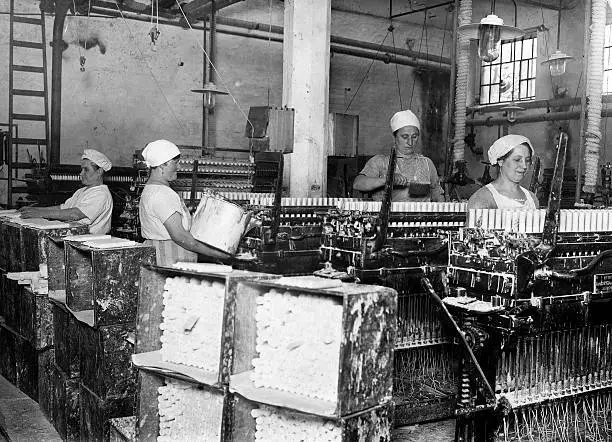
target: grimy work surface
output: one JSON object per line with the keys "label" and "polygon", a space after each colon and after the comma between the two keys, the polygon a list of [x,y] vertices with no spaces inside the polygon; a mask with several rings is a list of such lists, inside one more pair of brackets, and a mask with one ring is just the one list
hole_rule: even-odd
{"label": "grimy work surface", "polygon": [[9,441],[32,441],[61,442],[62,440],[58,433],[44,416],[37,403],[24,394],[4,378],[0,376],[0,438],[5,437]]}

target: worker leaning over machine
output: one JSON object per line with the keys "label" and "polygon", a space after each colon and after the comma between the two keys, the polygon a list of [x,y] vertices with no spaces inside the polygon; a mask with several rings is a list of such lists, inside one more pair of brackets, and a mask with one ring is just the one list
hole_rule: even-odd
{"label": "worker leaning over machine", "polygon": [[525,176],[531,165],[534,152],[533,146],[528,138],[518,134],[511,134],[500,138],[491,145],[488,151],[489,163],[497,168],[498,172],[497,179],[476,191],[470,198],[468,202],[468,209],[537,209],[539,205],[538,199],[534,193],[519,185]]}
{"label": "worker leaning over machine", "polygon": [[83,186],[74,193],[70,198],[60,205],[48,207],[27,207],[20,209],[22,218],[42,218],[65,221],[77,221],[89,225],[89,232],[95,234],[106,234],[110,232],[113,207],[113,202],[111,194],[107,186],[103,184],[103,175],[113,167],[111,161],[102,153],[92,149],[86,149],[81,158],[81,171],[80,176]]}
{"label": "worker leaning over machine", "polygon": [[193,237],[189,230],[191,226],[191,215],[180,196],[170,188],[169,183],[177,179],[177,169],[180,151],[174,143],[166,140],[157,140],[148,144],[141,154],[150,170],[150,174],[141,196],[139,206],[139,214],[141,225],[141,234],[147,244],[153,245],[156,249],[157,265],[170,265],[179,261],[192,262],[197,261],[197,253],[213,258],[227,258],[227,255],[215,251]]}
{"label": "worker leaning over machine", "polygon": [[[418,153],[418,144],[420,133],[420,121],[411,110],[404,110],[394,114],[390,121],[397,155],[392,201],[443,201],[442,190],[436,168],[431,159]],[[389,162],[389,155],[375,155],[369,160],[354,181],[353,188],[362,192],[373,192],[374,200],[381,200],[384,190]]]}

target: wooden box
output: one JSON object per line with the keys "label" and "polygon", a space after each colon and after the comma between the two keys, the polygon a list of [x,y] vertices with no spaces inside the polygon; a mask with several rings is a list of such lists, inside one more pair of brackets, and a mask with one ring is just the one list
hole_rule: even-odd
{"label": "wooden box", "polygon": [[[167,278],[183,277],[194,278],[199,281],[204,281],[220,283],[225,286],[223,316],[218,345],[220,350],[218,358],[219,362],[217,370],[209,371],[205,381],[209,385],[226,385],[229,381],[229,369],[233,355],[233,344],[232,339],[234,315],[234,304],[233,299],[236,284],[240,281],[252,279],[262,279],[277,278],[277,276],[241,271],[233,271],[229,273],[201,272],[189,271],[172,268],[149,265],[142,268],[136,334],[135,353],[142,354],[138,357],[146,359],[145,365],[162,366],[169,370],[181,370],[182,364],[163,362],[160,354],[162,331],[159,326],[163,321],[164,306],[163,302],[164,288]],[[202,292],[202,296],[206,296],[206,292]]]}
{"label": "wooden box", "polygon": [[49,348],[40,352],[38,360],[38,396],[37,401],[43,413],[52,424],[53,420],[54,409],[56,405],[54,401],[54,377],[55,375],[54,348]]}
{"label": "wooden box", "polygon": [[22,225],[21,232],[23,263],[23,271],[38,271],[41,265],[48,265],[50,247],[52,251],[55,246],[52,238],[70,235],[88,234],[88,226],[78,223],[69,223],[69,227],[48,229]]}
{"label": "wooden box", "polygon": [[55,361],[57,365],[67,378],[79,378],[80,372],[79,335],[80,323],[68,310],[61,299],[51,299],[53,315],[54,342],[55,352]]}
{"label": "wooden box", "polygon": [[7,295],[8,286],[8,280],[6,276],[6,272],[0,270],[0,317],[4,321],[5,311],[5,307]]}
{"label": "wooden box", "polygon": [[17,223],[8,221],[4,223],[3,234],[6,235],[5,243],[6,251],[6,272],[18,272],[23,271],[23,255],[21,233],[22,226]]}
{"label": "wooden box", "polygon": [[0,271],[4,272],[8,272],[9,248],[9,239],[7,231],[6,223],[8,222],[8,219],[4,217],[0,217]]}
{"label": "wooden box", "polygon": [[79,391],[79,381],[71,378],[56,365],[53,370],[53,396],[52,423],[64,441],[76,441],[80,440],[80,414]]}
{"label": "wooden box", "polygon": [[[294,277],[268,281],[241,281],[236,284],[234,296],[235,304],[235,321],[233,336],[233,365],[230,376],[230,390],[254,401],[280,405],[291,402],[297,410],[325,417],[337,418],[384,404],[390,400],[392,391],[393,355],[395,340],[397,313],[397,292],[385,287],[342,283],[313,277]],[[260,338],[266,348],[261,347],[262,343],[258,343],[258,333],[266,329],[269,336]],[[311,368],[317,368],[312,372],[313,379],[305,372]],[[271,340],[284,341],[277,348]],[[323,325],[330,334],[320,335]],[[284,361],[282,366],[277,363],[280,358]],[[254,364],[261,366],[258,371]]]}
{"label": "wooden box", "polygon": [[51,305],[47,294],[40,294],[33,291],[30,286],[22,286],[19,302],[20,318],[19,331],[25,339],[29,341],[37,350],[40,350],[53,345],[53,315]]}
{"label": "wooden box", "polygon": [[[174,440],[230,441],[232,434],[232,416],[233,396],[228,392],[227,387],[213,387],[198,382],[178,372],[168,374],[152,370],[139,370],[139,393],[136,408],[136,440],[141,441],[156,440],[159,435]],[[160,409],[161,403],[167,401],[168,397],[167,390],[174,384],[182,385],[181,389],[175,389],[174,408],[185,410],[180,415],[172,416]]]}
{"label": "wooden box", "polygon": [[1,323],[0,324],[0,375],[7,379],[10,383],[16,384],[16,360],[15,349],[16,339],[14,334]]}
{"label": "wooden box", "polygon": [[118,417],[126,417],[133,414],[134,400],[133,396],[103,400],[87,388],[81,384],[79,390],[80,412],[80,439],[83,441],[96,441],[104,442],[109,440],[110,432],[110,419]]}
{"label": "wooden box", "polygon": [[131,356],[133,352],[133,346],[127,340],[128,334],[134,331],[134,327],[130,324],[120,324],[95,328],[81,322],[79,329],[80,371],[82,384],[103,400],[133,396],[136,388],[136,374],[131,364]]}
{"label": "wooden box", "polygon": [[[390,442],[393,423],[393,403],[389,402],[347,417],[333,419],[302,413],[289,409],[270,406],[247,400],[239,395],[235,395],[232,410],[233,414],[232,425],[232,438],[227,440],[246,442],[254,442],[260,440],[273,440],[276,434],[283,434],[285,440],[341,440],[345,442]],[[257,425],[257,420],[264,418],[269,425]],[[311,427],[310,437],[305,434],[307,430],[303,427]],[[276,427],[273,422],[281,420],[283,424]],[[338,439],[328,436],[330,431]],[[252,417],[260,413],[261,417]],[[324,438],[323,434],[330,438]]]}
{"label": "wooden box", "polygon": [[143,245],[115,248],[95,248],[79,242],[65,241],[66,271],[66,302],[68,307],[75,312],[93,310],[94,327],[123,323],[133,323],[136,319],[138,292],[138,285],[141,265],[155,263],[155,248]]}
{"label": "wooden box", "polygon": [[18,282],[14,280],[8,279],[6,274],[0,276],[4,281],[4,290],[2,298],[2,304],[3,318],[6,325],[14,330],[18,330],[20,326],[20,314],[21,312],[19,308],[22,286],[18,284]]}

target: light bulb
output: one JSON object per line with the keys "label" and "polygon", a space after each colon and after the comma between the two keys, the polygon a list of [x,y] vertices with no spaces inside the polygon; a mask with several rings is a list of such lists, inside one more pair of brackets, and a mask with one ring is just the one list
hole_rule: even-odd
{"label": "light bulb", "polygon": [[499,57],[501,50],[501,28],[497,25],[481,24],[479,27],[479,37],[478,54],[480,59],[486,62],[491,62],[495,60]]}
{"label": "light bulb", "polygon": [[209,109],[209,110],[214,108],[216,100],[215,99],[215,94],[209,91],[203,94],[203,104],[205,108]]}
{"label": "light bulb", "polygon": [[559,60],[552,61],[549,66],[551,75],[554,76],[559,76],[564,74],[566,69],[566,59],[557,59]]}

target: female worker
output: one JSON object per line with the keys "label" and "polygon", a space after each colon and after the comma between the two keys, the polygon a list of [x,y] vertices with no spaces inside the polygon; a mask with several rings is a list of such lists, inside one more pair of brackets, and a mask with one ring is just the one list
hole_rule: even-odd
{"label": "female worker", "polygon": [[498,176],[494,181],[476,191],[468,201],[468,209],[497,209],[516,208],[535,209],[539,207],[539,202],[534,193],[519,185],[529,168],[534,154],[533,147],[529,139],[521,135],[511,134],[500,138],[491,145],[488,152],[489,162],[498,169]]}
{"label": "female worker", "polygon": [[139,206],[139,214],[141,225],[141,233],[146,243],[156,246],[157,265],[170,265],[176,262],[197,262],[197,254],[202,254],[214,258],[223,258],[228,256],[211,248],[193,238],[189,231],[191,224],[191,216],[180,196],[170,188],[169,183],[177,178],[177,168],[180,152],[176,145],[166,140],[158,140],[148,144],[143,151],[142,155],[146,163],[150,168],[150,174],[141,196]]}
{"label": "female worker", "polygon": [[[419,154],[417,148],[420,132],[420,122],[414,113],[409,110],[404,110],[394,114],[390,121],[391,129],[394,137],[397,156],[392,197],[392,201],[443,201],[442,191],[435,165],[429,158]],[[381,200],[384,192],[387,170],[389,163],[389,155],[378,154],[369,160],[354,181],[353,188],[362,192],[373,192],[374,200]]]}

